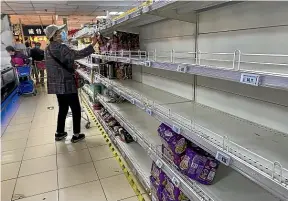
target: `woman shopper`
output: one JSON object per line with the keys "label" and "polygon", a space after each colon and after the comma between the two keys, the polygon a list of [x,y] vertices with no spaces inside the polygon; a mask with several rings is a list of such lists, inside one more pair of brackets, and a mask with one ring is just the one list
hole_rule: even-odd
{"label": "woman shopper", "polygon": [[65,120],[70,106],[72,112],[73,124],[73,132],[74,134],[71,140],[72,144],[85,138],[85,135],[81,133],[81,108],[74,76],[74,60],[80,59],[90,55],[90,54],[94,53],[94,47],[96,43],[96,38],[93,37],[92,44],[85,48],[79,51],[73,50],[63,43],[67,39],[63,37],[67,35],[61,33],[66,25],[59,26],[55,25],[50,25],[45,29],[45,33],[50,42],[45,51],[45,59],[47,75],[47,84],[48,94],[56,94],[58,100],[59,108],[58,118],[57,125],[57,130],[55,136],[55,140],[59,141],[67,137],[67,132],[65,132]]}
{"label": "woman shopper", "polygon": [[[36,83],[36,85],[39,84],[39,72],[40,74],[40,82],[43,87],[44,85],[44,69],[42,69],[41,70],[40,65],[46,65],[42,62],[44,59],[44,52],[41,48],[41,43],[37,42],[36,44],[35,42],[35,47],[30,50],[30,55],[32,59],[32,64],[34,67]],[[39,68],[37,68],[37,65],[39,65]]]}
{"label": "woman shopper", "polygon": [[29,65],[30,63],[30,61],[28,57],[22,53],[18,51],[16,51],[14,47],[10,46],[8,46],[7,45],[6,50],[11,57],[11,65],[15,67],[20,67],[25,65]]}

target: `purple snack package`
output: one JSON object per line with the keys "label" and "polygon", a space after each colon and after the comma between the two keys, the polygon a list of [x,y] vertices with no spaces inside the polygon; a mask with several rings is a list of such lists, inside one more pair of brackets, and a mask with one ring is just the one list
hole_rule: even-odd
{"label": "purple snack package", "polygon": [[163,144],[166,148],[170,148],[173,152],[177,154],[181,154],[185,152],[187,146],[187,142],[185,138],[182,136],[174,132],[170,127],[163,123],[158,127],[158,133],[161,138],[161,140]]}
{"label": "purple snack package", "polygon": [[169,161],[171,161],[178,167],[179,167],[181,160],[181,156],[183,155],[177,154],[172,152],[169,147],[167,149],[163,144],[162,146],[162,152],[165,157],[169,159]]}
{"label": "purple snack package", "polygon": [[165,189],[164,189],[162,194],[163,200],[170,201],[187,201],[189,200],[178,187],[175,186],[170,179],[167,179],[167,184],[165,185]]}
{"label": "purple snack package", "polygon": [[155,163],[155,162],[152,163],[151,174],[152,176],[156,181],[158,185],[165,185],[166,183],[167,177],[165,173],[159,168],[157,166]]}
{"label": "purple snack package", "polygon": [[154,198],[154,200],[158,201],[162,201],[162,194],[164,187],[165,186],[157,184],[157,182],[153,176],[150,176],[150,185],[151,183],[150,187],[151,187],[150,191],[152,195]]}
{"label": "purple snack package", "polygon": [[219,162],[215,159],[198,154],[197,152],[189,148],[186,149],[186,154],[183,156],[179,166],[180,170],[186,175],[190,178],[195,180],[203,184],[207,185],[211,184],[215,176],[217,168],[218,168],[219,164]]}

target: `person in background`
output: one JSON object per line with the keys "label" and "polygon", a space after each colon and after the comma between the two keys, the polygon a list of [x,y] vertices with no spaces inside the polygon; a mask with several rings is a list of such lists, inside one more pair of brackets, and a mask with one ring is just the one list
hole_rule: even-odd
{"label": "person in background", "polygon": [[31,52],[31,46],[29,42],[27,40],[25,43],[26,51],[26,53],[28,57],[31,57],[31,54],[30,56]]}
{"label": "person in background", "polygon": [[71,108],[73,121],[73,136],[70,142],[74,143],[84,139],[86,135],[81,133],[81,108],[79,100],[77,88],[74,75],[74,61],[88,56],[94,53],[94,47],[96,43],[97,39],[93,36],[92,44],[85,48],[79,51],[74,50],[70,48],[66,45],[62,43],[67,41],[66,34],[62,33],[66,25],[59,26],[55,25],[50,25],[45,28],[45,33],[50,42],[45,51],[45,62],[47,74],[47,84],[48,94],[56,94],[58,102],[59,108],[57,124],[57,130],[55,136],[55,140],[59,141],[67,137],[67,132],[65,132],[65,122],[69,107]]}
{"label": "person in background", "polygon": [[43,87],[44,85],[44,70],[45,64],[43,60],[44,60],[44,52],[41,48],[41,43],[37,42],[36,44],[35,42],[35,47],[31,49],[30,54],[30,55],[32,59],[32,64],[36,81],[36,85],[39,84],[39,72],[40,74],[40,82]]}
{"label": "person in background", "polygon": [[18,51],[16,51],[14,47],[10,46],[8,46],[7,45],[6,50],[11,57],[11,62],[12,66],[17,67],[26,66],[24,65],[29,65],[30,63],[30,61],[28,57],[22,53]]}

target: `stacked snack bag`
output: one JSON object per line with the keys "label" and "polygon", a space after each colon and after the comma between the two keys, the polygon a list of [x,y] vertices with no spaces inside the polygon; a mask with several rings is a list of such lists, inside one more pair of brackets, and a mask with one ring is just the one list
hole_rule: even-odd
{"label": "stacked snack bag", "polygon": [[155,163],[153,162],[151,170],[150,182],[151,184],[151,193],[153,197],[152,201],[153,200],[160,201],[188,201],[189,199],[183,194],[179,188],[175,186],[172,182],[161,169],[157,167]]}
{"label": "stacked snack bag", "polygon": [[168,126],[162,123],[158,128],[158,132],[162,140],[162,151],[164,156],[174,163],[174,164],[180,171],[191,179],[198,181],[200,183],[207,185],[212,184],[214,178],[218,167],[219,163],[215,158],[205,151],[199,147],[190,142],[182,136],[176,133]]}

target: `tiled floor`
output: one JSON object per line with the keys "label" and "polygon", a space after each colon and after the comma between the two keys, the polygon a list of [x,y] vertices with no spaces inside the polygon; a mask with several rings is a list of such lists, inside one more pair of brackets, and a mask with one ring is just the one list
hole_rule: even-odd
{"label": "tiled floor", "polygon": [[[119,165],[113,157],[111,152],[96,127],[85,130],[83,121],[83,132],[87,134],[86,140],[75,144],[70,144],[72,126],[71,123],[71,117],[67,119],[66,126],[69,136],[65,141],[55,143],[54,136],[57,113],[57,104],[55,96],[46,94],[45,91],[40,92],[36,97],[27,97],[23,98],[19,108],[6,130],[1,139],[2,148],[1,173],[1,201],[8,201],[20,199],[22,201],[86,201],[137,201],[137,197],[127,181]],[[55,110],[47,110],[48,106],[53,106]],[[149,196],[143,194],[147,201]]]}

